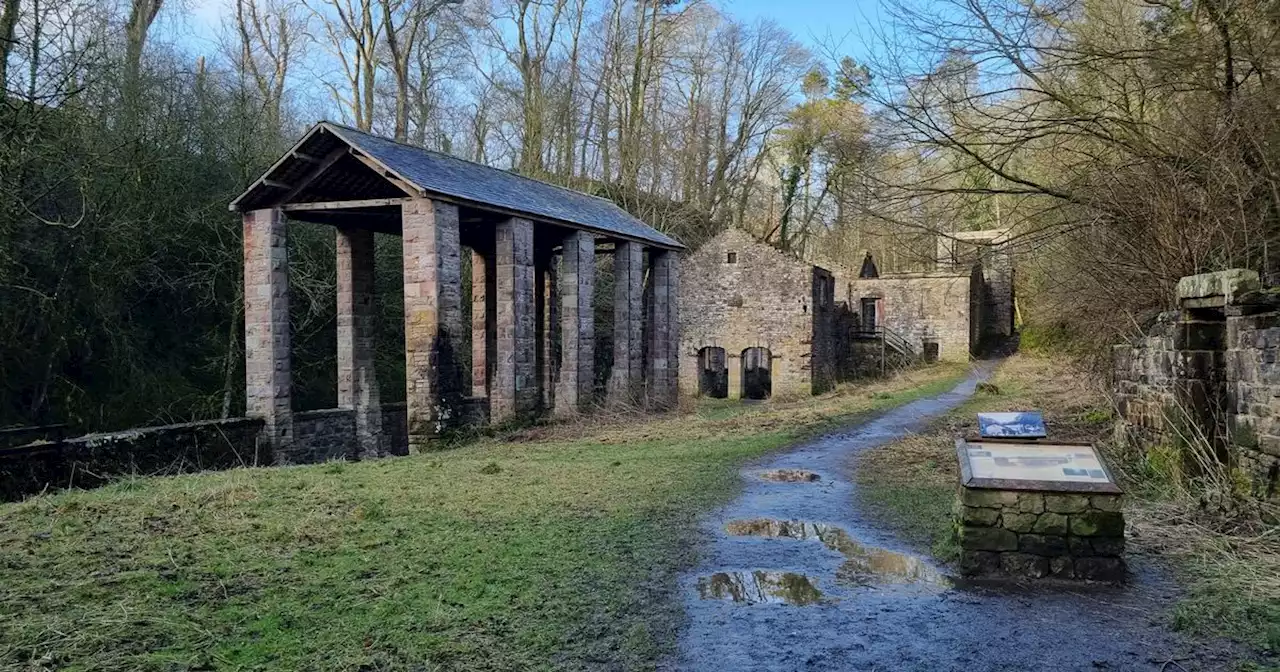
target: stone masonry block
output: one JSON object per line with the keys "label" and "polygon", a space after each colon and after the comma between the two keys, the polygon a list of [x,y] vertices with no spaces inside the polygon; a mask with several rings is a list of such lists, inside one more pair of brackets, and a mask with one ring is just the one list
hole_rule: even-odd
{"label": "stone masonry block", "polygon": [[561,357],[560,372],[555,396],[556,402],[555,411],[558,416],[572,416],[587,408],[592,402],[594,379],[594,347],[595,339],[593,302],[596,273],[594,236],[587,232],[575,231],[563,237],[560,281]]}
{"label": "stone masonry block", "polygon": [[408,439],[411,451],[432,448],[434,439],[461,418],[464,384],[457,353],[462,329],[461,292],[461,265],[457,206],[418,197],[402,204],[406,385]]}
{"label": "stone masonry block", "polygon": [[246,415],[264,420],[264,435],[271,448],[273,460],[277,464],[289,462],[294,437],[291,398],[291,375],[287,227],[282,212],[277,209],[262,209],[243,213]]}
{"label": "stone masonry block", "polygon": [[614,305],[613,366],[609,380],[608,394],[610,403],[629,406],[636,404],[640,398],[643,375],[643,286],[644,280],[643,247],[637,243],[624,241],[616,244],[613,259],[614,285]]}
{"label": "stone masonry block", "polygon": [[1118,537],[1123,536],[1124,528],[1124,521],[1122,513],[1092,510],[1070,515],[1070,531],[1072,535],[1083,537]]}
{"label": "stone masonry block", "polygon": [[1000,512],[994,509],[964,506],[962,513],[962,524],[978,527],[989,527],[995,525],[1000,517]]}
{"label": "stone masonry block", "polygon": [[529,415],[535,408],[539,397],[536,377],[535,290],[533,260],[533,223],[525,219],[511,218],[497,224],[495,232],[495,253],[496,331],[494,372],[490,392],[490,411],[492,421],[496,423]]}
{"label": "stone masonry block", "polygon": [[1016,507],[1018,503],[1018,493],[1010,491],[976,489],[972,488],[962,488],[962,502],[967,506],[998,508],[1007,506]]}
{"label": "stone masonry block", "polygon": [[969,550],[996,551],[1012,551],[1018,548],[1018,535],[1008,530],[996,527],[981,528],[963,527],[961,533],[961,548]]}
{"label": "stone masonry block", "polygon": [[1046,510],[1050,512],[1059,513],[1077,513],[1086,510],[1089,506],[1089,496],[1081,495],[1055,494],[1046,494],[1045,498]]}

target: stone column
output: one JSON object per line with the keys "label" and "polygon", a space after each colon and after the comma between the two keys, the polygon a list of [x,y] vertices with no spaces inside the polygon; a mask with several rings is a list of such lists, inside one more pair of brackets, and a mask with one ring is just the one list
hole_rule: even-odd
{"label": "stone column", "polygon": [[457,206],[418,197],[402,204],[406,373],[406,391],[409,443],[411,450],[430,449],[433,439],[457,420],[462,409],[463,377],[456,354],[462,327],[459,226]]}
{"label": "stone column", "polygon": [[594,325],[593,302],[595,283],[595,238],[589,232],[575,231],[562,238],[562,271],[560,279],[560,312],[562,353],[559,381],[557,386],[555,412],[559,416],[573,416],[592,403],[594,378]]}
{"label": "stone column", "polygon": [[262,209],[243,213],[244,290],[246,390],[246,415],[265,420],[264,436],[271,454],[262,458],[278,465],[289,462],[294,433],[292,419],[288,263],[286,222],[280,209]]}
{"label": "stone column", "polygon": [[489,383],[493,367],[493,355],[496,338],[494,326],[497,296],[495,290],[496,268],[491,259],[491,255],[472,250],[472,397],[487,398],[489,394]]}
{"label": "stone column", "polygon": [[643,285],[644,281],[643,264],[643,247],[637,242],[617,242],[614,253],[614,308],[613,363],[608,392],[610,403],[616,405],[633,405],[639,400],[643,375]]}
{"label": "stone column", "polygon": [[742,358],[740,352],[730,352],[726,351],[726,366],[728,373],[728,391],[727,398],[732,399],[741,399],[743,382],[742,377]]}
{"label": "stone column", "polygon": [[536,378],[535,298],[533,252],[533,225],[528,219],[512,218],[497,224],[494,261],[496,274],[496,340],[494,373],[490,389],[490,419],[495,423],[530,414],[537,406],[539,384]]}
{"label": "stone column", "polygon": [[539,325],[538,372],[542,394],[540,402],[543,410],[555,409],[556,391],[560,370],[560,303],[558,285],[560,258],[551,250],[547,250],[545,258],[541,257],[535,260],[536,268],[535,274],[539,301],[538,312]]}
{"label": "stone column", "polygon": [[650,405],[657,409],[673,409],[677,402],[679,330],[677,308],[679,273],[678,254],[672,251],[654,250],[651,254],[650,276],[652,284],[650,314],[651,324],[649,350],[650,359],[648,380]]}
{"label": "stone column", "polygon": [[362,229],[336,228],[337,270],[337,329],[338,407],[354,409],[355,445],[351,456],[363,459],[381,456],[382,423],[379,390],[375,369],[375,273],[374,232]]}

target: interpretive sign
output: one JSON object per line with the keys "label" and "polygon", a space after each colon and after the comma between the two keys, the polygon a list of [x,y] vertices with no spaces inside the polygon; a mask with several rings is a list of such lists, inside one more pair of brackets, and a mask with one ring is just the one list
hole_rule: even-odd
{"label": "interpretive sign", "polygon": [[1047,436],[1045,424],[1040,412],[1028,411],[1030,412],[1005,412],[979,413],[978,418],[980,433],[982,437],[1042,438]]}
{"label": "interpretive sign", "polygon": [[968,487],[1002,489],[1113,493],[1120,492],[1105,464],[1091,444],[1013,442],[1009,441],[984,441],[970,442],[960,438],[957,442],[957,452],[961,468],[962,484]]}

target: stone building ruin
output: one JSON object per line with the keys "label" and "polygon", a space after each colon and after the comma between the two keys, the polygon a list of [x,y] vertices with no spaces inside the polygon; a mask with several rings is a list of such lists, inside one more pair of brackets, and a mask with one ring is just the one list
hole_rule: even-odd
{"label": "stone building ruin", "polygon": [[[606,378],[609,402],[661,409],[673,407],[677,399],[679,242],[649,227],[608,200],[321,121],[229,206],[243,215],[247,416],[263,419],[276,462],[295,460],[294,408],[291,399],[287,219],[332,225],[337,237],[338,406],[354,414],[354,442],[361,458],[399,452],[389,445],[374,364],[374,233],[403,236],[406,390],[405,432],[410,447],[423,448],[447,428],[466,422],[501,422],[549,413],[570,417],[594,406],[595,329],[593,307],[597,254],[611,254],[614,268],[613,365]],[[472,293],[464,297],[461,255],[470,254]],[[472,367],[462,371],[458,349],[470,339]]]}
{"label": "stone building ruin", "polygon": [[[1177,287],[1178,311],[1159,314],[1137,339],[1112,347],[1112,389],[1120,420],[1121,436],[1140,445],[1161,444],[1185,449],[1194,440],[1224,464],[1239,470],[1257,497],[1280,500],[1280,290],[1263,287],[1256,271],[1237,269],[1182,278]],[[1194,459],[1186,458],[1188,470],[1200,468]]]}
{"label": "stone building ruin", "polygon": [[880,274],[869,253],[856,271],[825,260],[814,265],[761,242],[740,229],[730,227],[687,257],[680,282],[681,386],[688,394],[725,398],[761,398],[775,394],[818,394],[841,382],[880,372],[919,359],[965,361],[982,350],[983,345],[1013,334],[1013,264],[1006,230],[961,233],[938,243],[940,260],[934,272]]}
{"label": "stone building ruin", "polygon": [[689,256],[681,272],[679,308],[682,335],[679,348],[681,388],[692,394],[722,398],[764,398],[778,394],[816,394],[832,388],[836,382],[835,352],[832,346],[835,313],[833,276],[830,272],[797,259],[758,241],[741,229],[731,228],[714,237]]}

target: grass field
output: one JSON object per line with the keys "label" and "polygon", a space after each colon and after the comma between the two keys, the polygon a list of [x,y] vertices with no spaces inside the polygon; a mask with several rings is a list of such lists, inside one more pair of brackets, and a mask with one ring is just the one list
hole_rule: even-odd
{"label": "grass field", "polygon": [[1207,506],[1206,493],[1193,483],[1170,483],[1170,471],[1159,466],[1168,460],[1167,449],[1131,450],[1109,443],[1112,417],[1105,395],[1088,374],[1048,357],[1020,354],[1005,360],[992,379],[994,387],[982,389],[934,429],[870,451],[860,458],[856,472],[860,503],[883,524],[945,562],[957,558],[951,512],[958,477],[953,438],[958,431],[973,430],[977,411],[1042,410],[1053,437],[1098,442],[1128,494],[1126,510],[1130,551],[1160,554],[1171,559],[1187,592],[1169,617],[1173,627],[1198,634],[1233,638],[1262,650],[1280,651],[1280,527],[1262,522],[1278,514],[1247,498],[1231,499],[1229,508]]}
{"label": "grass field", "polygon": [[746,406],[715,401],[673,417],[535,427],[442,453],[386,460],[129,480],[94,491],[65,492],[0,507],[0,669],[138,670],[203,669],[518,670],[543,669],[645,669],[671,650],[680,619],[673,578],[694,559],[696,515],[730,497],[740,485],[736,470],[745,462],[838,422],[945,390],[964,374],[959,368],[937,367],[811,399]]}

